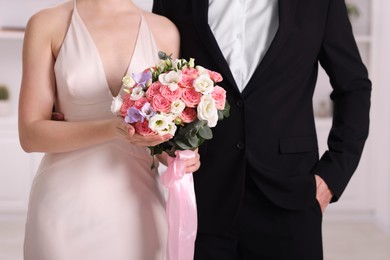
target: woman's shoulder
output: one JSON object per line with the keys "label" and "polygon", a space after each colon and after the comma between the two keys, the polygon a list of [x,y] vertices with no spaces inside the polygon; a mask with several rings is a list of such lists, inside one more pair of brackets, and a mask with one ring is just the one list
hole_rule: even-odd
{"label": "woman's shoulder", "polygon": [[69,1],[64,3],[57,5],[53,7],[43,9],[37,12],[31,16],[27,23],[26,31],[33,31],[38,34],[42,35],[43,34],[49,34],[57,32],[61,30],[61,27],[66,27],[70,18],[73,9],[73,5],[71,1]]}
{"label": "woman's shoulder", "polygon": [[157,42],[158,47],[168,53],[174,53],[174,56],[178,56],[179,49],[180,37],[179,32],[175,24],[167,18],[163,16],[148,12],[145,12],[144,15],[146,17],[149,27],[153,34]]}
{"label": "woman's shoulder", "polygon": [[144,16],[146,16],[148,20],[148,22],[155,25],[155,26],[162,27],[167,27],[167,30],[171,30],[176,28],[176,27],[173,22],[166,17],[164,16],[149,12],[144,12]]}

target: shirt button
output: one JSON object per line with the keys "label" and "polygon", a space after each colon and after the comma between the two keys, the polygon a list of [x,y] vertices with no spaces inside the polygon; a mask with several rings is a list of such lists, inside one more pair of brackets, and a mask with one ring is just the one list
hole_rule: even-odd
{"label": "shirt button", "polygon": [[242,150],[245,148],[245,144],[242,142],[238,142],[236,145],[237,149]]}
{"label": "shirt button", "polygon": [[242,37],[242,33],[238,33],[236,36],[237,39],[241,39]]}
{"label": "shirt button", "polygon": [[243,108],[244,104],[245,103],[241,100],[237,100],[236,102],[236,106],[239,108]]}

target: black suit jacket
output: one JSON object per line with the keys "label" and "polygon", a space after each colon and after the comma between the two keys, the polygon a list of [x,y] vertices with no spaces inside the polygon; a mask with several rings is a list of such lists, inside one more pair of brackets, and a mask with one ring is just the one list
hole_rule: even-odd
{"label": "black suit jacket", "polygon": [[[220,122],[213,130],[214,138],[203,145],[200,150],[202,165],[199,171],[194,174],[199,218],[199,231],[210,232],[226,229],[234,222],[243,192],[244,179],[249,164],[253,170],[249,171],[259,187],[275,204],[288,209],[299,210],[315,203],[316,191],[314,173],[320,175],[334,193],[333,202],[340,197],[358,164],[368,132],[371,85],[366,69],[361,60],[348,17],[344,0],[279,0],[279,29],[268,51],[242,93],[239,92],[228,65],[223,56],[208,24],[208,0],[154,0],[153,12],[166,16],[175,23],[181,34],[181,56],[187,58],[194,57],[197,64],[222,73],[224,79],[221,84],[228,92],[228,101],[231,105],[231,117]],[[326,71],[333,88],[331,96],[334,103],[333,123],[328,140],[329,150],[319,159],[312,99],[317,77],[319,62]]]}

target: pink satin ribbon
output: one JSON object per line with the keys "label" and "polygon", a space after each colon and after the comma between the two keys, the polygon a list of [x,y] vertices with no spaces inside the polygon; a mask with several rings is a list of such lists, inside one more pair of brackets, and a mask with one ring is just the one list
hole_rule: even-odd
{"label": "pink satin ribbon", "polygon": [[193,260],[194,254],[194,248],[197,230],[197,214],[196,201],[192,173],[188,174],[185,173],[185,159],[195,158],[195,152],[188,150],[183,151],[177,151],[175,158],[169,157],[167,170],[161,177],[162,183],[168,190],[167,212],[168,226],[167,260]]}

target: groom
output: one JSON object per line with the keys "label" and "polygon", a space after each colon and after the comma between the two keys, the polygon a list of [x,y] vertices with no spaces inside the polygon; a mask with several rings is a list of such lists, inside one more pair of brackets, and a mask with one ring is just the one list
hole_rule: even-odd
{"label": "groom", "polygon": [[[344,0],[230,0],[154,0],[153,11],[169,18],[176,24],[181,34],[181,57],[186,58],[194,57],[197,64],[221,73],[224,79],[221,86],[227,90],[231,111],[230,117],[220,122],[213,132],[215,137],[201,147],[202,166],[194,176],[198,207],[199,224],[195,256],[195,260],[277,259],[300,260],[323,260],[321,227],[322,213],[330,201],[338,201],[358,164],[368,132],[371,84],[355,43]],[[334,104],[333,124],[328,139],[328,150],[319,158],[312,104],[312,99],[317,77],[319,63],[326,70],[333,88],[331,96]]]}

